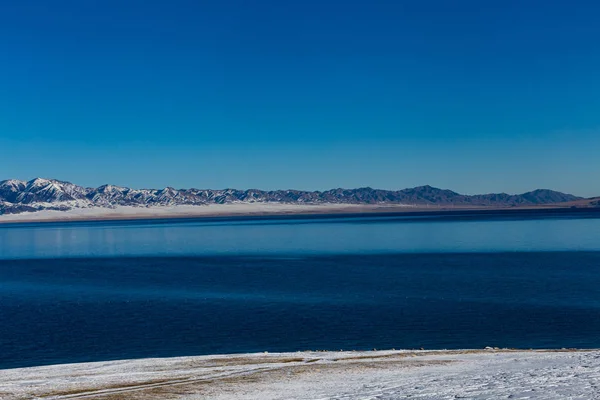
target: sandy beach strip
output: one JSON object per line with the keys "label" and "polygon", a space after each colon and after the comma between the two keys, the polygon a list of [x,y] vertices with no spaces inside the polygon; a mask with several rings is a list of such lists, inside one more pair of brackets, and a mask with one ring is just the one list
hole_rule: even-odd
{"label": "sandy beach strip", "polygon": [[311,352],[246,354],[112,361],[0,370],[0,397],[4,400],[29,399],[166,399],[261,400],[276,399],[355,400],[418,399],[451,399],[462,398],[475,399],[506,398],[517,399],[600,398],[600,350],[526,351],[489,349],[485,350],[442,351]]}

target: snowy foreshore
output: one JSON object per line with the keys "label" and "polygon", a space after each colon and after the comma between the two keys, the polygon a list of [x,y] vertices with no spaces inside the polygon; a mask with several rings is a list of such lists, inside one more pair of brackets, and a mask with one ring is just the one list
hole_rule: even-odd
{"label": "snowy foreshore", "polygon": [[277,399],[454,399],[458,398],[477,399],[503,398],[524,399],[600,398],[600,351],[547,351],[474,350],[470,351],[401,351],[269,353],[114,361],[0,370],[0,398],[7,400],[22,399],[215,399],[252,399],[256,400]]}
{"label": "snowy foreshore", "polygon": [[0,223],[7,222],[51,222],[70,221],[103,220],[143,219],[214,217],[231,216],[252,216],[298,214],[349,213],[392,211],[400,211],[411,210],[411,206],[397,205],[390,206],[343,204],[308,204],[304,205],[279,203],[235,203],[231,204],[214,204],[197,206],[187,205],[142,207],[120,206],[111,208],[95,207],[72,208],[64,211],[52,210],[45,210],[33,212],[25,212],[17,214],[6,214],[0,215]]}

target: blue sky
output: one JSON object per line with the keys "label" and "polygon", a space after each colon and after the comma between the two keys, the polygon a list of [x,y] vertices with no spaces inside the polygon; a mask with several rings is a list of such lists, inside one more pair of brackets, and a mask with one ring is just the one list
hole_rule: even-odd
{"label": "blue sky", "polygon": [[500,192],[519,193],[542,186],[586,196],[600,195],[600,3],[592,1],[380,1],[335,1],[331,0],[263,1],[22,0],[14,2],[0,1],[0,178],[52,177],[90,186],[111,183],[136,187],[277,188],[319,189],[368,186],[393,189],[428,184],[467,193]]}

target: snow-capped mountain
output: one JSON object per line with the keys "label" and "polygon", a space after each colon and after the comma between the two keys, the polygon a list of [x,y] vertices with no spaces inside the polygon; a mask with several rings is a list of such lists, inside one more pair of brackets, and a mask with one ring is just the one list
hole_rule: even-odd
{"label": "snow-capped mountain", "polygon": [[475,195],[471,196],[427,186],[395,191],[368,188],[348,189],[333,189],[326,191],[312,191],[284,190],[266,191],[254,189],[246,190],[226,189],[222,190],[198,189],[176,189],[169,187],[162,189],[134,189],[111,185],[104,185],[97,188],[87,188],[63,181],[52,179],[37,178],[27,182],[12,179],[0,182],[0,214],[17,213],[42,210],[65,210],[76,208],[131,206],[144,207],[157,206],[196,205],[236,203],[256,203],[321,204],[331,203],[340,204],[390,204],[423,205],[500,206],[538,205],[567,202],[582,199],[575,196],[549,190],[537,190],[519,195],[497,194]]}

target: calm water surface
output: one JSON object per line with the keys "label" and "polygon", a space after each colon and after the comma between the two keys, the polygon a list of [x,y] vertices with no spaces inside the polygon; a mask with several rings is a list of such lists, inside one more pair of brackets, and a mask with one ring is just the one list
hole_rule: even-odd
{"label": "calm water surface", "polygon": [[311,349],[427,348],[468,348],[490,346],[531,348],[600,347],[600,220],[593,215],[542,217],[534,213],[517,217],[418,217],[242,220],[40,224],[0,226],[0,368],[109,359],[261,351],[289,351]]}
{"label": "calm water surface", "polygon": [[0,225],[0,259],[19,258],[96,257],[130,256],[223,255],[329,254],[436,252],[469,252],[585,250],[600,251],[600,212],[557,215],[535,212],[524,214],[464,215],[373,217],[356,218],[228,219],[208,222],[204,220],[188,221],[179,220],[116,222],[20,224]]}

